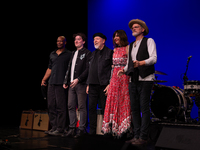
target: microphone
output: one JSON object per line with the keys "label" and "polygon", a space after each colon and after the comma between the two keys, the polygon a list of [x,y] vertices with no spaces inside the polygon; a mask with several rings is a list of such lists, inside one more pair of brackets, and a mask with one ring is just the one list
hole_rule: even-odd
{"label": "microphone", "polygon": [[188,57],[188,59],[192,58],[192,55]]}

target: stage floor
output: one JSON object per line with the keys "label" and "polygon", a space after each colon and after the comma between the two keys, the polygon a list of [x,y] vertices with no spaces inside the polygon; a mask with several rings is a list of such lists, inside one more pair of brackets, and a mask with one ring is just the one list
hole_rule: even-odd
{"label": "stage floor", "polygon": [[189,150],[200,149],[200,145],[199,141],[200,137],[200,125],[189,124],[185,124],[169,123],[157,122],[159,123],[151,123],[150,127],[149,140],[147,145],[139,146],[135,146],[125,142],[129,139],[124,137],[120,139],[115,139],[112,137],[106,137],[102,135],[98,135],[92,136],[88,134],[82,137],[77,139],[71,138],[64,138],[60,136],[51,136],[44,134],[44,131],[29,130],[25,129],[0,127],[0,150],[49,150],[157,150],[178,149],[185,149]]}
{"label": "stage floor", "polygon": [[[139,149],[140,150],[154,150],[155,148],[155,143],[154,141],[150,141],[146,146],[134,146],[125,142],[126,139],[115,139],[111,137],[105,137],[102,135],[96,135],[94,136],[86,135],[78,139],[70,138],[64,138],[59,136],[55,137],[56,136],[50,136],[46,135],[43,131],[29,130],[14,128],[0,128],[0,150],[4,150],[2,149],[9,150],[129,150],[127,149],[135,150]],[[5,144],[5,141],[7,141],[7,144]]]}

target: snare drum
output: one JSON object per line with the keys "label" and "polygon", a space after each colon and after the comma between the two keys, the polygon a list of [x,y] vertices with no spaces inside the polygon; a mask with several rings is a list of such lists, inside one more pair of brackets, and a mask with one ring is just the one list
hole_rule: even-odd
{"label": "snare drum", "polygon": [[189,96],[193,96],[200,95],[200,81],[196,80],[189,80],[185,82],[184,85],[184,94]]}
{"label": "snare drum", "polygon": [[154,91],[151,98],[151,110],[153,114],[156,118],[167,120],[178,119],[176,120],[185,121],[189,120],[186,118],[190,117],[190,113],[193,105],[193,103],[190,97],[185,97],[182,89],[175,87],[166,86],[162,85],[156,85],[158,86],[154,86]]}

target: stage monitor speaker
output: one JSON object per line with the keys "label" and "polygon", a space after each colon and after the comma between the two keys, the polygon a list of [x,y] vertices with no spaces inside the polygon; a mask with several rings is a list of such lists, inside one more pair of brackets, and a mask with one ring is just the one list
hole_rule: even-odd
{"label": "stage monitor speaker", "polygon": [[180,150],[178,149],[185,150],[199,150],[200,148],[200,128],[182,127],[172,127],[164,126],[160,134],[155,146],[161,148],[175,149]]}
{"label": "stage monitor speaker", "polygon": [[34,115],[33,129],[36,130],[40,130],[47,131],[49,128],[49,117],[47,112],[35,112]]}
{"label": "stage monitor speaker", "polygon": [[25,129],[32,129],[33,127],[33,117],[34,111],[30,110],[31,111],[25,111],[25,109],[22,113],[21,118],[20,128]]}

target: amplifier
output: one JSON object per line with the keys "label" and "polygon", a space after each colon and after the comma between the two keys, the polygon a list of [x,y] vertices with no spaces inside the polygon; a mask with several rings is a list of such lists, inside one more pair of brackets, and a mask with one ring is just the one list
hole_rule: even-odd
{"label": "amplifier", "polygon": [[49,117],[47,112],[46,111],[42,112],[41,111],[39,112],[35,112],[34,115],[33,129],[36,130],[42,130],[47,131],[49,128]]}
{"label": "amplifier", "polygon": [[30,110],[31,111],[23,111],[21,117],[21,119],[20,128],[25,129],[32,129],[33,127],[33,119],[34,111]]}

